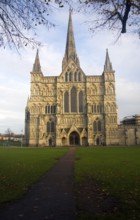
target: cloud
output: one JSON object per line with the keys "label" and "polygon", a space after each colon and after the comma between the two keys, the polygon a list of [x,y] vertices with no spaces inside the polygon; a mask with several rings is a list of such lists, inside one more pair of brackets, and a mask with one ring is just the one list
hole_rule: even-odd
{"label": "cloud", "polygon": [[130,115],[140,114],[140,98],[138,94],[140,93],[140,82],[130,83],[132,82],[127,79],[119,78],[116,84],[117,96],[117,101],[119,109],[119,113],[120,119],[121,119],[126,116],[132,116]]}

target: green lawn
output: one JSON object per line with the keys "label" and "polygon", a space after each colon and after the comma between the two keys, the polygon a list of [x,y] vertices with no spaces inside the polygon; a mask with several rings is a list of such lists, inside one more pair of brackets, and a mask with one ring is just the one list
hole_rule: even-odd
{"label": "green lawn", "polygon": [[[140,148],[136,147],[94,147],[92,148],[88,147],[82,148],[77,146],[75,165],[75,186],[76,196],[79,195],[76,206],[79,207],[78,201],[86,199],[92,200],[91,198],[94,197],[94,193],[102,197],[102,195],[111,195],[115,200],[119,202],[121,209],[116,209],[112,214],[112,211],[104,213],[96,213],[96,215],[92,215],[86,212],[80,212],[77,207],[77,219],[84,220],[127,220],[140,219],[140,152]],[[61,148],[8,148],[0,148],[0,202],[5,202],[22,196],[27,191],[28,187],[38,180],[41,175],[42,175],[53,166],[57,159],[66,153],[68,149]],[[77,194],[82,190],[89,193],[86,198],[86,195],[81,193]],[[95,207],[96,200],[95,198],[91,208],[91,209]],[[85,188],[81,187],[83,182],[86,182]],[[102,198],[96,198],[102,201]],[[84,195],[83,198],[79,196]],[[97,186],[97,194],[96,192],[96,188]],[[96,182],[96,187],[94,185]]]}
{"label": "green lawn", "polygon": [[39,179],[39,177],[45,173],[46,171],[50,169],[57,160],[59,158],[67,152],[67,149],[42,148],[0,148],[0,202],[3,202],[8,201],[12,199],[18,198],[24,194],[27,190],[30,185]]}
{"label": "green lawn", "polygon": [[117,213],[101,214],[93,216],[88,216],[88,213],[83,213],[78,219],[105,219],[109,220],[118,219],[140,219],[140,148],[136,147],[100,147],[98,148],[79,148],[76,153],[75,171],[76,181],[77,185],[80,186],[80,184],[87,180],[92,179],[100,186],[101,190],[107,194],[111,195],[119,201],[121,202],[121,213],[115,212]]}

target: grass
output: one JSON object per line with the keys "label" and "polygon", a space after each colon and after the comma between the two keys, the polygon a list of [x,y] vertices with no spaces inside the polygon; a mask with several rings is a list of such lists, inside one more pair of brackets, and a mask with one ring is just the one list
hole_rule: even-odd
{"label": "grass", "polygon": [[59,158],[64,155],[67,151],[67,149],[63,149],[45,148],[41,149],[41,148],[0,148],[0,202],[4,202],[19,198],[20,197],[26,192],[30,185],[31,185],[38,180],[40,176],[41,176],[52,167],[57,160]]}
{"label": "grass", "polygon": [[[97,182],[101,186],[103,191],[109,193],[120,201],[121,201],[123,212],[118,218],[117,216],[118,213],[111,215],[111,217],[103,216],[94,217],[94,219],[113,219],[111,220],[118,219],[140,219],[140,148],[136,147],[102,147],[100,148],[78,148],[76,155],[75,170],[76,182],[79,184],[86,180],[86,179],[91,178]],[[79,219],[92,219],[92,217],[84,218],[84,216],[80,216]]]}
{"label": "grass", "polygon": [[[140,206],[139,208],[140,200],[140,148],[136,147],[99,147],[92,148],[88,147],[84,148],[79,147],[76,151],[75,169],[76,189],[77,191],[80,190],[76,187],[86,180],[92,179],[98,184],[102,191],[112,196],[117,199],[121,203],[122,213],[108,213],[104,215],[100,214],[95,216],[91,216],[87,213],[78,213],[78,219],[83,220],[125,220],[140,219]],[[57,160],[59,158],[66,153],[68,149],[48,148],[10,148],[6,147],[4,148],[0,148],[0,202],[4,202],[19,198],[26,192],[31,185],[35,182],[48,170],[52,167]]]}

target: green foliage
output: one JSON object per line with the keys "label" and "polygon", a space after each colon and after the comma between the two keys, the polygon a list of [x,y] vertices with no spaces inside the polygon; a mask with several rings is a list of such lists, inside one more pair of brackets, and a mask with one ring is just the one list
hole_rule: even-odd
{"label": "green foliage", "polygon": [[21,196],[27,191],[29,186],[38,180],[40,176],[41,176],[52,167],[57,160],[59,158],[67,152],[67,149],[57,149],[51,148],[53,149],[42,148],[44,149],[38,148],[24,148],[20,149],[16,148],[0,148],[0,202],[3,202],[15,199]]}
{"label": "green foliage", "polygon": [[[77,152],[76,158],[77,158],[75,165],[75,169],[76,181],[79,184],[87,179],[91,178],[98,183],[102,187],[102,191],[110,194],[122,202],[123,206],[124,212],[128,217],[127,219],[139,219],[140,217],[139,213],[140,195],[140,148],[136,147],[104,147],[99,148],[79,148]],[[102,215],[99,219],[105,219]],[[114,215],[111,219],[117,219]],[[126,219],[124,217],[121,218],[118,219]]]}

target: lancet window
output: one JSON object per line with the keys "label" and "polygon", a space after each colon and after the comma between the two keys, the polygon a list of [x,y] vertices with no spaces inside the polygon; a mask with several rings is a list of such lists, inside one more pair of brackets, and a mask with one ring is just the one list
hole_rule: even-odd
{"label": "lancet window", "polygon": [[103,111],[103,105],[102,104],[98,104],[94,103],[92,106],[92,112],[95,113],[102,113]]}
{"label": "lancet window", "polygon": [[47,133],[54,132],[55,132],[55,123],[52,121],[48,121],[47,124]]}
{"label": "lancet window", "polygon": [[65,76],[65,81],[68,82],[68,73],[66,71]]}
{"label": "lancet window", "polygon": [[67,92],[65,92],[64,97],[64,112],[69,112],[69,93]]}
{"label": "lancet window", "polygon": [[74,75],[74,81],[77,81],[77,72],[75,72]]}
{"label": "lancet window", "polygon": [[65,75],[65,82],[70,82],[75,81],[73,82],[81,81],[81,76],[82,76],[80,71],[78,72],[74,71],[76,72],[73,72],[69,71],[71,72],[66,72]]}
{"label": "lancet window", "polygon": [[71,112],[77,112],[77,91],[75,87],[74,86],[71,90]]}
{"label": "lancet window", "polygon": [[78,72],[78,81],[81,81],[81,72]]}
{"label": "lancet window", "polygon": [[93,129],[94,133],[101,132],[102,128],[101,130],[101,120],[95,120],[93,123]]}
{"label": "lancet window", "polygon": [[79,96],[79,112],[83,112],[83,93],[84,92],[80,91]]}
{"label": "lancet window", "polygon": [[84,110],[84,103],[83,99],[84,99],[83,91],[81,91],[78,93],[77,94],[77,89],[74,87],[73,86],[70,92],[66,91],[64,94],[64,112],[66,113],[71,112],[75,113],[73,112],[77,112],[82,113]]}
{"label": "lancet window", "polygon": [[56,112],[56,106],[54,105],[47,105],[45,108],[45,113],[48,114],[55,114]]}
{"label": "lancet window", "polygon": [[72,72],[70,72],[69,75],[69,81],[72,81]]}

